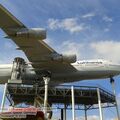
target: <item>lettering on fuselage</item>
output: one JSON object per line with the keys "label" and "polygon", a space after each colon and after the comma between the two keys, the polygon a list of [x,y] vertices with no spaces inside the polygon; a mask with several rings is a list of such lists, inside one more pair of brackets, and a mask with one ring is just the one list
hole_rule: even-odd
{"label": "lettering on fuselage", "polygon": [[103,62],[90,62],[88,61],[86,62],[82,61],[84,62],[78,61],[76,62],[79,64],[103,64]]}

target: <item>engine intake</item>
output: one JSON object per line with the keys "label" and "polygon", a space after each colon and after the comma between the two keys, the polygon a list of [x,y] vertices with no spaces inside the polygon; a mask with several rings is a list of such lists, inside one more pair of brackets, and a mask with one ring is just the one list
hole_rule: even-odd
{"label": "engine intake", "polygon": [[46,30],[45,29],[37,28],[32,28],[30,29],[24,28],[21,29],[16,32],[15,38],[16,37],[21,37],[25,38],[34,39],[41,40],[46,39]]}
{"label": "engine intake", "polygon": [[58,55],[54,55],[53,60],[54,61],[63,62],[72,63],[76,62],[77,59],[75,54],[71,55],[64,55],[60,54]]}

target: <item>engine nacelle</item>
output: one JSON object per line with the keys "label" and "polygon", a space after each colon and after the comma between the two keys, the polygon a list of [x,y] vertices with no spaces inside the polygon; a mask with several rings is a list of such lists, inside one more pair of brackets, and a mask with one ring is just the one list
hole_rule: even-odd
{"label": "engine nacelle", "polygon": [[53,60],[54,61],[63,62],[72,63],[76,62],[77,59],[75,54],[71,55],[65,55],[59,54],[61,55],[54,55]]}
{"label": "engine nacelle", "polygon": [[45,29],[37,28],[32,28],[30,29],[24,28],[21,29],[16,32],[15,38],[16,37],[20,37],[24,38],[33,39],[41,40],[46,39],[46,30]]}

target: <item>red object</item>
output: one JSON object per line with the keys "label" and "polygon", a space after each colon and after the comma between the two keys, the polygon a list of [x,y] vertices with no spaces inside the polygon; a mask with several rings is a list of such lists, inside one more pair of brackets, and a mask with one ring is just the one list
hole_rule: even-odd
{"label": "red object", "polygon": [[25,120],[34,120],[32,119],[36,120],[40,118],[40,120],[44,120],[44,115],[43,111],[39,110],[41,109],[35,108],[11,108],[13,109],[9,109],[9,110],[5,112],[1,112],[0,115],[3,120],[8,119],[6,118],[10,118],[10,120],[12,119],[16,120],[15,119],[21,118]]}

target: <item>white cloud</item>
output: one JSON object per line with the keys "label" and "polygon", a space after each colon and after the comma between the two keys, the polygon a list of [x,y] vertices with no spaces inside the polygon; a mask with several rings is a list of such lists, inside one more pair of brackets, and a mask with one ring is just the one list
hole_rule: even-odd
{"label": "white cloud", "polygon": [[63,50],[61,52],[64,54],[76,54],[79,59],[81,56],[81,52],[79,51],[82,51],[84,45],[82,44],[76,43],[78,42],[68,41],[64,41],[59,48],[61,49],[58,51]]}
{"label": "white cloud", "polygon": [[[100,120],[100,117],[96,115],[89,115],[88,117],[87,115],[87,120]],[[85,120],[85,117],[81,116],[80,117],[76,117],[75,120]],[[116,120],[118,119],[112,118],[105,118],[105,120]]]}
{"label": "white cloud", "polygon": [[[78,59],[103,59],[110,60],[117,63],[120,63],[120,58],[119,54],[120,48],[120,42],[118,41],[109,40],[103,41],[97,41],[89,43],[85,43],[73,41],[72,40],[69,40],[65,41],[61,44],[59,46],[55,47],[57,51],[62,53],[65,54],[76,54]],[[52,44],[53,46],[55,45],[53,44]]]}
{"label": "white cloud", "polygon": [[93,51],[94,55],[94,56],[99,57],[101,56],[102,57],[106,59],[112,60],[112,61],[116,62],[120,62],[120,58],[119,54],[120,48],[120,42],[118,41],[98,41],[100,42],[95,42],[90,44],[90,47],[93,49],[94,53]]}
{"label": "white cloud", "polygon": [[113,22],[113,19],[111,17],[105,16],[104,15],[103,20],[106,22]]}
{"label": "white cloud", "polygon": [[48,23],[49,28],[53,30],[58,28],[59,27],[58,22],[59,24],[59,20],[58,19],[54,20],[56,19],[50,19],[49,18]]}
{"label": "white cloud", "polygon": [[88,116],[88,120],[99,120],[99,116],[94,115],[92,116]]}
{"label": "white cloud", "polygon": [[91,18],[95,16],[95,13],[90,13],[83,15],[82,18]]}
{"label": "white cloud", "polygon": [[83,25],[85,24],[80,24],[78,23],[78,19],[76,18],[67,18],[62,20],[56,19],[49,19],[48,22],[48,27],[53,30],[60,29],[68,31],[71,33],[77,33],[82,31],[86,29],[87,28]]}
{"label": "white cloud", "polygon": [[116,118],[108,118],[105,120],[119,120]]}
{"label": "white cloud", "polygon": [[65,40],[60,44],[59,45],[53,42],[55,41],[49,38],[44,41],[51,46],[53,47],[51,48],[53,48],[58,52],[64,54],[76,54],[77,56],[77,58],[81,58],[81,52],[84,48],[84,44],[78,43],[74,41],[70,40]]}
{"label": "white cloud", "polygon": [[[99,116],[95,115],[89,115],[91,116],[87,116],[87,120],[99,120]],[[86,119],[82,116],[78,117],[74,120],[84,120]]]}

